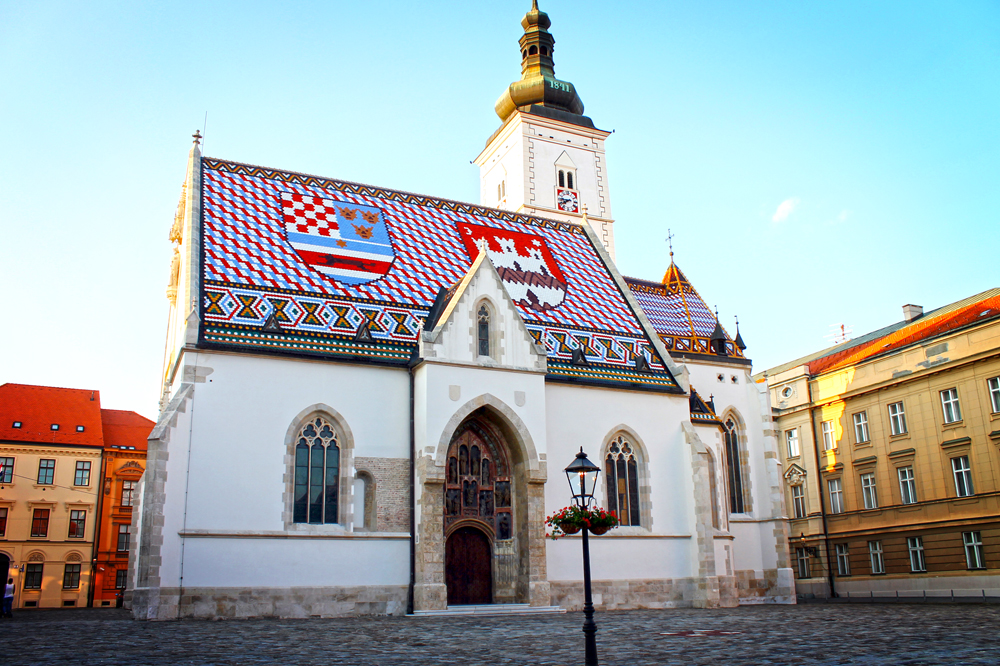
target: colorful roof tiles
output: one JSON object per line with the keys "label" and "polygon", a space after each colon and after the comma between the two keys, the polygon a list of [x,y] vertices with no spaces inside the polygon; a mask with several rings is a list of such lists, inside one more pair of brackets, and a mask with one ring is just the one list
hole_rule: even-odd
{"label": "colorful roof tiles", "polygon": [[[626,282],[669,351],[682,357],[689,354],[713,355],[711,339],[717,323],[715,316],[673,260],[660,283],[625,277]],[[722,328],[726,338],[727,357],[741,360],[745,358],[743,351]]]}
{"label": "colorful roof tiles", "polygon": [[[645,330],[583,226],[373,187],[206,158],[202,160],[203,313],[202,341],[204,345],[294,354],[312,354],[398,364],[408,361],[438,292],[455,284],[467,271],[482,243],[532,336],[547,350],[550,378],[680,392]],[[588,369],[572,365],[574,350],[585,355]],[[355,339],[362,324],[367,326],[372,342]]]}

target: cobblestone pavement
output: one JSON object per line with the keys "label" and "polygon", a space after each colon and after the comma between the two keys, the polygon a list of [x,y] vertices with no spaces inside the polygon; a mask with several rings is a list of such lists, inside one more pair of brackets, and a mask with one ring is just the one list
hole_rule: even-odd
{"label": "cobblestone pavement", "polygon": [[[377,665],[582,664],[583,656],[582,614],[477,618],[378,618],[148,622],[133,622],[127,611],[111,609],[19,611],[12,620],[0,620],[0,661],[4,664],[75,664],[186,665],[325,664]],[[753,606],[734,609],[598,612],[598,651],[603,666],[682,664],[894,664],[920,666],[933,664],[996,665],[1000,662],[1000,605],[869,605],[812,604],[795,606]]]}

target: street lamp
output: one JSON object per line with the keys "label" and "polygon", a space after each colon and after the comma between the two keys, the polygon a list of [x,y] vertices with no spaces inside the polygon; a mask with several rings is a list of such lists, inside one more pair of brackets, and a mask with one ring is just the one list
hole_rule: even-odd
{"label": "street lamp", "polygon": [[[575,459],[565,470],[574,502],[582,509],[588,509],[592,502],[600,469],[589,460],[581,447]],[[585,635],[585,666],[598,666],[596,639],[597,628],[593,619],[594,609],[592,601],[589,544],[589,530],[585,525],[582,530],[584,581],[585,600],[584,605],[585,619],[582,630]]]}

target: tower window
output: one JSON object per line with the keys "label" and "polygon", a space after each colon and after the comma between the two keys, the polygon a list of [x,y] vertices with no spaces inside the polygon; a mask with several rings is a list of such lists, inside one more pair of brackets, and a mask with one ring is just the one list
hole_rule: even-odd
{"label": "tower window", "polygon": [[481,305],[478,311],[477,320],[477,324],[478,352],[480,356],[490,356],[490,346],[489,342],[490,326],[490,314],[488,309],[485,305]]}
{"label": "tower window", "polygon": [[543,46],[542,48],[541,46],[541,54],[544,56],[548,56],[549,54],[549,52],[547,48]]}
{"label": "tower window", "polygon": [[573,176],[572,172],[567,172],[567,187],[570,189],[575,189],[574,187],[574,183]]}
{"label": "tower window", "polygon": [[528,53],[527,50],[523,50],[522,53],[522,58],[527,58]]}
{"label": "tower window", "polygon": [[565,172],[559,169],[558,174],[558,182],[560,187],[565,187]]}
{"label": "tower window", "polygon": [[529,55],[537,55],[538,51],[536,46],[534,45],[533,45],[529,47],[528,52]]}

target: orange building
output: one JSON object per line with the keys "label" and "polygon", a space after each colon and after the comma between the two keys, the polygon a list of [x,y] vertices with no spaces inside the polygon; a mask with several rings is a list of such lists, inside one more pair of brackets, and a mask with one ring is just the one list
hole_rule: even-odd
{"label": "orange building", "polygon": [[110,595],[95,595],[95,584],[106,586],[96,561],[108,561],[105,544],[112,543],[110,561],[128,562],[117,554],[119,531],[127,552],[131,511],[119,509],[125,480],[137,481],[145,465],[146,438],[155,423],[132,412],[101,409],[99,391],[13,384],[0,384],[0,573],[15,580],[14,608],[86,607],[94,598],[114,604],[118,565],[112,569]]}
{"label": "orange building", "polygon": [[103,425],[104,447],[102,466],[102,485],[98,501],[99,509],[98,535],[94,550],[94,571],[91,604],[96,607],[116,606],[125,587],[129,550],[131,539],[132,511],[136,487],[145,467],[148,436],[155,423],[133,412],[101,409],[101,420]]}

